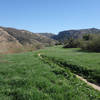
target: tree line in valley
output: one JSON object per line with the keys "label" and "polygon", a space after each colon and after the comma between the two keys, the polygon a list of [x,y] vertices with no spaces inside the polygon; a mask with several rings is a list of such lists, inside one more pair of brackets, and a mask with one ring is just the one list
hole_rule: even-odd
{"label": "tree line in valley", "polygon": [[65,41],[64,44],[64,48],[81,48],[83,50],[93,52],[100,52],[100,34],[90,34],[86,33],[88,34],[84,34],[81,39],[74,39],[73,37],[67,38],[69,39]]}
{"label": "tree line in valley", "polygon": [[63,44],[64,46],[64,48],[80,48],[85,51],[98,52],[100,52],[100,29],[92,28],[88,28],[90,29],[86,29],[72,30],[68,30],[60,32],[59,33],[59,34],[53,37],[55,39],[59,41],[59,44]]}

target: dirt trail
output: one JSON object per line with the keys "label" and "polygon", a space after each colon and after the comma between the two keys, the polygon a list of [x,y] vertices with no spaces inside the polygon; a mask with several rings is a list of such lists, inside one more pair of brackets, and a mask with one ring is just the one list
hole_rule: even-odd
{"label": "dirt trail", "polygon": [[[94,84],[89,82],[85,79],[82,77],[78,75],[76,75],[76,77],[85,82],[86,83],[88,83],[86,84],[99,91],[100,91],[100,86]],[[41,53],[39,53],[38,56],[42,59],[43,59],[41,55]]]}
{"label": "dirt trail", "polygon": [[100,91],[100,86],[94,84],[87,81],[87,80],[80,76],[76,75],[76,77],[88,84],[90,86],[99,91]]}
{"label": "dirt trail", "polygon": [[38,55],[42,60],[42,57],[40,53]]}

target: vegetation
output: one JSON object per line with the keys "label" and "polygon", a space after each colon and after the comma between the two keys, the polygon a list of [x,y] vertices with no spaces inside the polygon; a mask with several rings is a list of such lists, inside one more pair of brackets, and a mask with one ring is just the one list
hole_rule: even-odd
{"label": "vegetation", "polygon": [[98,52],[100,52],[100,35],[98,34],[84,34],[82,37],[82,39],[75,39],[71,37],[65,42],[64,48],[80,48],[85,51]]}
{"label": "vegetation", "polygon": [[97,34],[97,35],[92,34],[94,35],[88,35],[90,34],[83,36],[83,41],[81,41],[81,45],[80,46],[82,49],[83,50],[94,52],[100,52],[100,35]]}
{"label": "vegetation", "polygon": [[[62,46],[58,47],[57,47],[49,49],[49,48],[46,50],[44,51],[43,49],[43,53],[44,52],[46,53],[42,56],[46,57],[51,60],[55,63],[61,66],[64,66],[65,69],[66,67],[70,69],[72,72],[80,75],[86,78],[90,81],[96,84],[99,84],[100,86],[100,59],[99,61],[100,57],[100,53],[91,53],[80,51],[82,50],[78,48],[74,49],[76,48],[71,49],[69,48],[66,49],[62,48]],[[42,52],[42,50],[40,51]]]}
{"label": "vegetation", "polygon": [[[47,34],[47,33],[42,35],[38,34],[33,34],[30,32],[23,30],[19,30],[8,28],[2,28],[1,33],[1,37],[2,35],[1,41],[7,40],[8,41],[6,44],[8,47],[8,52],[6,45],[4,48],[6,47],[5,51],[8,53],[15,53],[16,51],[16,54],[3,55],[0,55],[0,100],[100,100],[100,92],[97,91],[92,88],[82,81],[78,79],[75,75],[76,74],[77,74],[85,78],[89,81],[94,83],[100,85],[100,53],[96,53],[96,52],[100,52],[100,35],[96,34],[86,34],[83,32],[89,30],[80,30],[79,34],[84,33],[82,37],[81,38],[76,35],[73,36],[74,32],[77,34],[78,31],[70,31],[70,35],[66,34],[69,36],[67,40],[66,39],[65,35],[60,34],[60,36],[62,35],[64,39],[61,39],[60,42],[50,39],[50,38],[54,38],[54,34]],[[49,46],[62,44],[65,43],[64,48],[61,47],[63,46],[57,46],[40,50],[38,51],[32,52],[34,50],[44,48],[45,46]],[[99,32],[100,30],[92,29],[90,29],[90,33],[93,31],[95,31]],[[30,52],[17,54],[17,53],[22,52],[27,52],[25,51],[30,51]],[[16,46],[12,48],[12,44],[17,44]],[[85,51],[93,51],[91,52],[83,52]],[[1,42],[1,45],[3,45],[3,42]],[[63,49],[66,48],[68,49]]]}
{"label": "vegetation", "polygon": [[62,43],[63,43],[70,38],[77,39],[83,38],[82,37],[83,35],[87,33],[90,34],[100,34],[100,29],[92,28],[88,28],[90,29],[86,29],[72,30],[67,30],[59,32],[59,34],[55,36],[53,36],[53,38],[61,42]]}
{"label": "vegetation", "polygon": [[[64,58],[63,59],[67,61],[70,60],[70,64],[71,63],[76,63],[80,64],[81,62],[80,60],[82,60],[78,56],[87,55],[82,57],[83,61],[82,64],[84,65],[88,63],[83,62],[87,59],[83,59],[89,57],[89,59],[92,55],[92,54],[82,53],[84,52],[79,52],[75,51],[78,49],[69,49],[66,51],[67,50],[60,48],[62,47],[53,47],[47,49],[41,50],[34,52],[23,53],[17,54],[1,55],[0,58],[0,100],[100,100],[100,92],[99,92],[88,86],[82,81],[76,78],[76,76],[72,73],[70,71],[66,65],[66,68],[63,67],[58,64],[54,63],[52,60],[48,60],[48,57],[53,58],[51,57],[56,58],[56,60]],[[96,62],[93,64],[95,65],[90,64],[93,66],[91,68],[98,69],[100,68],[96,66],[99,64]],[[43,55],[48,56],[47,58],[41,59],[40,58],[38,55],[40,53]],[[100,57],[99,54],[97,57],[96,55],[98,54],[93,54],[95,59]],[[76,60],[79,59],[80,59],[79,61]],[[93,60],[92,57],[91,60]],[[89,60],[88,58],[87,62]]]}
{"label": "vegetation", "polygon": [[65,43],[64,48],[76,48],[80,46],[80,41],[78,39],[70,38],[64,43],[64,45]]}

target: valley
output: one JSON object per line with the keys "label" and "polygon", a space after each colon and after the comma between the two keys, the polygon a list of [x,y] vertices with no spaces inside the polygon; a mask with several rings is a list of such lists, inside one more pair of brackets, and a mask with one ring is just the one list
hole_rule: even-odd
{"label": "valley", "polygon": [[0,3],[0,100],[100,100],[100,12],[100,0],[1,0]]}

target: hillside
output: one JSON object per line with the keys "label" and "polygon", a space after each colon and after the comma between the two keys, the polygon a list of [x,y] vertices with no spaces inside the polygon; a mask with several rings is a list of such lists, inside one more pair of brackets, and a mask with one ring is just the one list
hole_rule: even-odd
{"label": "hillside", "polygon": [[12,49],[17,49],[18,52],[19,49],[19,51],[23,49],[21,48],[29,50],[33,50],[42,48],[46,46],[52,46],[56,44],[56,40],[54,40],[44,35],[42,35],[38,33],[34,33],[24,30],[20,30],[12,28],[10,28],[0,27],[0,51],[3,51],[5,48],[5,50],[7,53],[9,48],[10,49],[9,51],[17,51],[15,50]]}
{"label": "hillside", "polygon": [[[0,29],[0,53],[5,52],[7,53],[9,50],[12,51],[13,49],[18,48],[22,48],[22,46],[17,39],[12,36],[9,34],[7,33],[9,32],[7,32],[1,28]],[[11,49],[12,49],[12,50],[11,50]]]}
{"label": "hillside", "polygon": [[92,28],[88,28],[90,29],[86,29],[74,30],[68,30],[59,32],[59,34],[55,36],[53,36],[53,39],[55,39],[62,42],[66,40],[71,37],[76,38],[74,39],[81,38],[83,34],[99,34],[100,33],[100,29]]}
{"label": "hillside", "polygon": [[39,49],[50,46],[53,46],[59,42],[56,41],[59,41],[63,43],[65,41],[71,37],[76,38],[74,39],[81,38],[82,36],[82,35],[87,33],[90,34],[98,34],[100,33],[100,29],[92,28],[88,29],[72,30],[62,31],[58,33],[60,34],[56,35],[51,33],[35,33],[25,30],[20,30],[13,28],[0,27],[0,53],[4,52],[8,53],[6,52],[17,52],[26,51],[30,51],[34,50]]}
{"label": "hillside", "polygon": [[40,32],[40,34],[45,36],[49,38],[53,38],[55,35],[56,34],[50,33],[43,33],[41,34]]}

